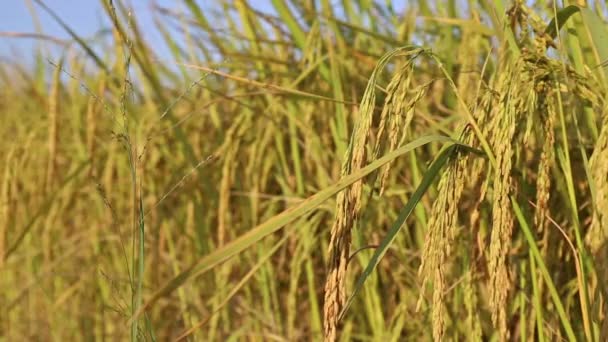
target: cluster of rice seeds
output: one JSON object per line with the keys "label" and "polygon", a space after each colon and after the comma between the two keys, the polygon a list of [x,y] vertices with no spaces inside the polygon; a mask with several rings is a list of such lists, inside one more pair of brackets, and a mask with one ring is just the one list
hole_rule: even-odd
{"label": "cluster of rice seeds", "polygon": [[[481,76],[474,73],[469,74],[468,77],[461,76],[459,80],[464,81],[468,78],[473,78],[459,85],[459,93],[471,102],[465,103],[475,103],[470,110],[482,133],[486,137],[491,138],[494,134],[493,130],[499,117],[496,112],[497,110],[497,105],[500,101],[500,90],[502,86],[509,84],[512,80],[513,69],[514,65],[504,58],[506,56],[501,56],[498,67],[504,72],[495,72],[492,81],[488,86]],[[470,218],[470,225],[473,229],[477,226],[480,213],[479,209],[485,198],[487,188],[489,184],[488,173],[491,169],[488,160],[484,158],[470,158],[471,165],[467,179],[467,188],[474,189],[481,189],[471,197],[476,200],[476,204],[472,207]],[[480,142],[471,135],[467,133],[464,137],[466,143],[473,147],[481,148]],[[477,80],[477,84],[473,88],[472,80]],[[471,64],[470,68],[475,68]]]}
{"label": "cluster of rice seeds", "polygon": [[504,80],[497,85],[500,98],[493,111],[489,137],[491,146],[496,157],[496,163],[492,178],[493,189],[492,204],[492,229],[490,239],[490,247],[488,263],[490,296],[489,303],[492,316],[492,321],[498,329],[501,340],[508,340],[507,317],[507,306],[508,296],[512,285],[510,280],[507,257],[510,253],[514,219],[509,197],[513,192],[513,182],[511,176],[514,148],[513,143],[516,131],[516,127],[522,113],[528,113],[526,106],[530,104],[526,99],[526,92],[530,89],[522,74],[522,63],[516,62],[508,79]]}
{"label": "cluster of rice seeds", "polygon": [[498,325],[501,337],[507,339],[506,310],[507,298],[511,284],[508,273],[506,258],[509,253],[510,249],[513,226],[513,215],[510,209],[509,197],[512,184],[510,176],[512,165],[511,158],[513,154],[511,143],[515,128],[514,112],[505,112],[503,124],[496,137],[503,139],[504,145],[495,145],[497,152],[497,166],[493,178],[494,187],[492,213],[492,230],[490,244],[489,268],[490,278],[490,305],[492,312],[492,319],[495,325]]}
{"label": "cluster of rice seeds", "polygon": [[555,137],[554,133],[556,112],[555,105],[555,101],[552,101],[552,92],[547,88],[548,84],[543,81],[538,81],[535,88],[537,102],[536,109],[536,114],[540,123],[542,131],[539,135],[541,139],[542,143],[540,155],[540,160],[538,164],[536,183],[536,210],[534,213],[534,224],[539,232],[545,231],[547,221],[546,217],[549,213],[549,200],[551,188],[551,168],[554,163],[554,150]]}
{"label": "cluster of rice seeds", "polygon": [[[469,175],[467,178],[468,188],[473,189],[480,189],[471,195],[474,202],[470,208],[468,224],[470,230],[473,237],[478,237],[481,220],[481,208],[486,198],[487,191],[490,181],[489,175],[491,171],[488,160],[481,158],[472,159]],[[481,244],[478,250],[485,250]],[[484,240],[478,239],[482,244]]]}
{"label": "cluster of rice seeds", "polygon": [[511,209],[510,198],[516,192],[516,185],[511,174],[513,167],[513,156],[522,148],[526,148],[527,134],[518,123],[523,121],[522,115],[528,115],[527,127],[533,126],[540,121],[541,131],[538,135],[541,143],[536,184],[537,209],[534,218],[534,223],[539,229],[547,223],[545,218],[549,211],[548,205],[551,187],[550,169],[553,165],[554,131],[556,112],[555,104],[550,100],[553,93],[551,78],[558,69],[546,58],[538,54],[526,53],[511,66],[513,72],[505,72],[501,75],[510,75],[505,79],[499,79],[496,85],[500,97],[494,105],[488,134],[496,160],[496,167],[492,176],[492,226],[488,264],[490,279],[489,289],[490,293],[489,303],[492,315],[492,321],[497,328],[501,339],[505,340],[509,338],[507,323],[507,304],[512,284],[509,274],[508,256],[510,252],[514,223],[513,213]]}
{"label": "cluster of rice seeds", "polygon": [[[329,248],[328,271],[325,284],[324,315],[324,337],[326,341],[335,341],[337,337],[338,318],[344,304],[346,296],[345,291],[346,271],[350,248],[351,229],[354,223],[360,200],[361,181],[337,195],[336,216],[332,227]],[[361,167],[364,150],[364,144],[370,129],[373,110],[373,100],[370,105],[360,108],[361,117],[353,136],[342,169],[342,175],[346,175]],[[363,146],[356,141],[363,139]]]}
{"label": "cluster of rice seeds", "polygon": [[[469,216],[468,225],[471,236],[471,243],[476,237],[480,243],[484,241],[478,237],[481,214],[481,207],[485,199],[490,180],[488,176],[490,171],[489,162],[486,158],[471,158],[466,184],[467,189],[471,189],[470,194],[473,203],[469,211]],[[492,89],[486,89],[482,79],[480,78],[476,92],[480,98],[474,100],[477,102],[472,111],[473,116],[480,127],[484,136],[490,137],[491,120],[496,117],[491,117],[492,109],[498,99],[498,93]],[[478,246],[478,251],[471,245],[471,267],[475,268],[475,261],[480,251],[486,249],[482,246]],[[479,143],[471,133],[464,136],[464,142],[471,146],[479,148]],[[508,71],[503,74],[498,74],[499,78],[508,75]]]}
{"label": "cluster of rice seeds", "polygon": [[217,246],[220,247],[224,245],[226,238],[226,227],[230,227],[230,190],[234,176],[234,167],[239,144],[232,144],[224,151],[222,169],[222,177],[220,183],[219,197],[218,214]]}
{"label": "cluster of rice seeds", "polygon": [[[482,248],[477,248],[475,243],[479,236],[479,228],[480,208],[485,198],[488,182],[482,182],[480,176],[482,172],[481,166],[488,162],[483,158],[472,158],[468,155],[458,157],[465,160],[458,160],[460,171],[466,169],[467,175],[462,178],[468,191],[475,194],[476,198],[469,212],[468,228],[465,230],[463,238],[467,249],[464,253],[465,268],[468,266],[468,271],[464,276],[464,282],[462,288],[464,305],[466,312],[466,321],[465,326],[468,339],[472,341],[481,341],[482,337],[481,320],[479,316],[479,301],[476,289],[477,264]],[[470,146],[475,146],[476,139],[473,131],[468,128],[462,138],[462,142]],[[482,112],[480,116],[476,113],[473,114],[484,119],[487,112]],[[464,193],[460,199],[460,203],[464,202]],[[474,182],[467,179],[470,178],[475,178]],[[474,189],[479,189],[479,191],[474,191]]]}
{"label": "cluster of rice seeds", "polygon": [[[457,154],[453,156],[441,178],[438,187],[439,195],[433,205],[422,255],[422,261],[419,272],[422,278],[423,289],[427,279],[433,282],[432,320],[433,324],[433,338],[437,341],[442,341],[445,331],[444,295],[446,291],[445,271],[449,266],[449,258],[452,254],[451,246],[454,242],[458,226],[458,207],[460,203],[464,187],[465,172],[468,158]],[[422,292],[417,306],[420,307],[423,296]]]}
{"label": "cluster of rice seeds", "polygon": [[601,340],[608,340],[608,306],[606,302],[608,298],[608,257],[608,116],[604,111],[604,116],[603,125],[592,156],[590,159],[590,169],[592,181],[595,188],[592,219],[591,226],[585,238],[585,242],[593,256],[597,274],[600,293],[604,296],[603,311],[602,315],[604,320],[601,331]]}
{"label": "cluster of rice seeds", "polygon": [[[604,118],[601,130],[592,155],[589,162],[591,175],[595,190],[594,199],[594,207],[591,226],[586,236],[586,242],[592,253],[597,253],[608,245],[608,113],[604,112]],[[608,265],[603,266],[608,270]],[[602,258],[597,259],[602,261]]]}
{"label": "cluster of rice seeds", "polygon": [[[372,159],[376,159],[380,153],[381,147],[386,145],[385,130],[388,125],[388,151],[394,150],[398,142],[400,136],[402,141],[413,118],[415,103],[419,101],[424,95],[429,87],[423,87],[409,103],[406,102],[407,93],[411,82],[411,77],[413,70],[413,60],[408,60],[398,73],[396,73],[387,88],[387,95],[382,109],[379,127],[376,138],[376,143]],[[383,194],[388,174],[392,163],[389,162],[382,167],[380,179],[380,195]]]}
{"label": "cluster of rice seeds", "polygon": [[[346,272],[350,249],[352,228],[361,208],[362,181],[358,181],[337,195],[336,211],[330,239],[328,267],[324,291],[324,337],[326,341],[335,341],[337,337],[338,320],[346,299],[345,290]],[[376,97],[375,91],[378,75],[391,58],[397,55],[412,59],[423,51],[417,48],[404,47],[393,51],[383,56],[379,61],[369,80],[359,108],[359,118],[354,128],[342,167],[341,175],[345,176],[362,167],[365,161],[366,146],[371,132]],[[401,74],[395,77],[401,80]],[[400,73],[405,70],[401,69]]]}

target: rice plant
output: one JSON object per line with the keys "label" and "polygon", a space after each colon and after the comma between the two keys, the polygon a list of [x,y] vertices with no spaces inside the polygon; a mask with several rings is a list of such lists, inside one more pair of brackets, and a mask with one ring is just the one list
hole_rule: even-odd
{"label": "rice plant", "polygon": [[[39,34],[34,66],[9,57],[0,64],[0,109],[3,115],[0,149],[0,340],[219,340],[405,341],[432,340],[567,340],[604,341],[608,339],[608,213],[608,32],[603,2],[493,1],[342,2],[270,0],[266,6],[247,0],[207,2],[183,1],[170,8],[151,3],[163,42],[146,42],[136,11],[125,1],[99,0],[108,22],[98,40],[84,37],[47,2],[35,0],[33,9],[51,15],[72,39],[65,41]],[[159,43],[167,46],[172,58],[160,58],[155,48]]]}

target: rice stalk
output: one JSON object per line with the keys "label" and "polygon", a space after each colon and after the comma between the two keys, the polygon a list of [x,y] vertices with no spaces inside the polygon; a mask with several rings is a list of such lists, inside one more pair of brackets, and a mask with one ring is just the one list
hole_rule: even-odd
{"label": "rice stalk", "polygon": [[[346,298],[345,289],[346,272],[350,250],[350,244],[351,230],[359,214],[361,207],[362,180],[359,180],[344,191],[339,193],[337,198],[335,219],[331,231],[331,236],[329,246],[329,260],[325,286],[324,319],[324,337],[326,341],[335,341],[337,337],[337,331],[339,316],[342,311]],[[343,176],[350,174],[360,169],[364,163],[367,142],[370,136],[376,97],[375,90],[378,74],[393,56],[400,54],[411,56],[421,53],[421,49],[406,47],[387,53],[378,63],[376,68],[370,77],[359,108],[359,117],[351,136],[349,145],[343,162],[341,174]]]}
{"label": "rice stalk", "polygon": [[[96,136],[98,129],[100,117],[98,115],[100,112],[100,107],[101,105],[95,97],[91,97],[87,103],[86,118],[85,116],[86,124],[86,150],[90,158],[93,158],[96,154]],[[106,91],[106,77],[102,77],[99,83],[97,92],[100,99],[101,98]],[[97,176],[96,165],[95,161],[92,159],[91,162],[91,168],[90,175]]]}
{"label": "rice stalk", "polygon": [[[539,133],[535,134],[540,142],[540,156],[533,155],[533,158],[539,158],[536,174],[536,190],[533,222],[536,232],[542,236],[541,249],[543,257],[547,260],[558,257],[559,249],[555,247],[562,239],[555,235],[555,230],[548,229],[547,219],[550,215],[549,203],[552,185],[551,170],[554,166],[554,146],[555,142],[554,131],[556,112],[554,102],[554,90],[549,88],[552,83],[542,80],[537,82],[535,92],[537,105],[536,112],[539,117],[532,121],[540,121]],[[533,302],[532,308],[536,318],[536,326],[539,338],[544,338],[545,334],[543,325],[544,315],[544,310],[540,302],[546,291],[541,275],[537,271],[536,262],[530,257],[530,278],[532,278]],[[530,319],[529,330],[534,331],[534,322]]]}
{"label": "rice stalk", "polygon": [[[492,228],[490,240],[488,266],[490,278],[489,282],[490,294],[489,302],[493,323],[497,327],[502,340],[508,339],[507,316],[507,303],[510,290],[512,286],[509,274],[507,259],[510,251],[513,228],[513,214],[510,208],[510,196],[513,190],[513,184],[511,179],[513,148],[513,141],[520,108],[514,102],[520,100],[516,91],[523,86],[519,77],[511,77],[508,82],[498,85],[503,87],[504,92],[501,96],[492,124],[492,139],[491,143],[496,160],[496,168],[493,173]],[[519,69],[515,68],[515,73]]]}
{"label": "rice stalk", "polygon": [[57,160],[59,133],[59,101],[61,82],[60,83],[61,67],[64,64],[62,59],[54,70],[48,101],[48,123],[49,121],[48,130],[48,162],[47,166],[45,188],[47,193],[50,191],[53,185],[55,177],[57,165]]}
{"label": "rice stalk", "polygon": [[[480,258],[480,254],[485,250],[484,246],[479,243],[482,238],[480,231],[480,217],[481,205],[486,199],[486,195],[489,184],[490,177],[486,177],[485,180],[480,179],[483,172],[482,164],[488,162],[483,158],[479,158],[471,159],[467,156],[460,156],[462,160],[456,161],[456,171],[462,172],[466,171],[469,177],[462,174],[462,179],[458,182],[464,182],[464,187],[469,190],[479,188],[479,193],[475,192],[478,198],[474,200],[469,213],[468,225],[463,237],[468,244],[464,253],[465,268],[466,272],[463,287],[463,300],[466,313],[466,321],[465,328],[468,339],[472,341],[482,341],[483,337],[483,332],[480,318],[481,304],[476,280],[478,272],[480,272],[478,265]],[[475,146],[475,139],[473,134],[469,131],[465,131],[463,142],[471,146]],[[459,202],[465,201],[465,197],[462,188],[460,191]],[[479,121],[479,114],[483,116],[486,111],[473,112]],[[458,211],[456,211],[456,218],[460,217]]]}
{"label": "rice stalk", "polygon": [[219,247],[223,246],[226,240],[227,235],[226,228],[230,226],[230,206],[231,188],[235,172],[235,162],[239,148],[242,134],[244,130],[248,129],[249,114],[244,114],[235,121],[233,125],[229,130],[223,145],[221,149],[223,157],[222,172],[222,177],[220,182],[219,195],[219,202],[217,215],[218,219],[217,242]]}
{"label": "rice stalk", "polygon": [[[605,340],[608,333],[606,316],[604,197],[606,146],[603,46],[593,32],[605,31],[604,4],[597,1],[583,10],[516,1],[512,7],[499,2],[443,0],[398,3],[361,1],[273,1],[275,12],[252,1],[185,2],[180,9],[151,8],[171,55],[166,57],[154,41],[145,42],[139,6],[129,10],[125,1],[102,1],[116,39],[86,39],[63,22],[74,42],[67,53],[81,77],[68,80],[60,76],[54,185],[47,181],[50,151],[49,102],[54,74],[43,62],[55,50],[39,49],[33,67],[5,56],[0,66],[0,111],[4,116],[1,134],[0,229],[5,245],[1,248],[0,302],[11,303],[0,315],[0,340],[81,340],[128,339],[130,315],[142,315],[132,337],[167,340],[178,337],[230,340],[319,340],[324,333],[322,308],[325,269],[337,254],[337,270],[345,264],[340,288],[370,260],[359,279],[369,279],[359,296],[344,303],[334,336],[343,340],[478,340],[532,339]],[[438,135],[454,136],[465,123],[475,131],[464,136],[467,145],[483,149],[488,157],[469,160],[457,180],[447,179],[437,188],[433,181],[447,159],[451,174],[466,155],[447,156],[459,145],[440,151],[442,163],[427,163],[438,151]],[[135,162],[136,137],[152,124],[164,126],[144,149],[146,159],[135,163],[135,180],[121,145],[107,138],[106,132],[122,132],[115,118],[97,117],[102,103],[120,109],[134,137],[128,152]],[[430,48],[423,53],[431,62],[412,59],[421,49],[401,49],[386,70],[373,69],[386,51],[413,42]],[[135,256],[122,246],[144,205],[153,204],[145,215],[146,235],[133,236]],[[494,206],[501,206],[515,217],[508,239],[493,236],[509,229],[493,223]],[[459,180],[465,183],[457,204],[456,222],[447,225],[448,198]],[[328,237],[339,214],[335,209],[343,208],[349,218],[335,247]],[[368,108],[356,106],[366,92],[370,74],[378,96]],[[504,154],[502,146],[511,144],[510,170],[502,173],[494,155]],[[506,302],[499,304],[502,283],[494,279],[504,265],[508,278]],[[198,168],[202,156],[222,156],[218,167]],[[445,250],[425,251],[424,240],[428,232]],[[152,242],[145,265],[154,272],[135,272],[144,260],[143,241]],[[422,289],[417,275],[423,252],[428,273]],[[130,89],[121,87],[129,65],[123,61],[132,53]],[[192,83],[200,69],[215,74],[204,83]],[[492,238],[505,260],[490,262]],[[177,181],[189,163],[198,177]],[[499,305],[506,311],[506,335],[501,329]],[[428,264],[443,253],[445,261],[435,270]],[[398,146],[421,135],[424,139],[403,150]],[[340,264],[340,258],[356,247],[356,257]],[[100,198],[89,196],[94,186],[105,192]],[[95,86],[95,92],[83,90],[81,79]],[[358,194],[346,189],[354,182],[362,185]],[[128,292],[140,285],[133,305]],[[128,35],[134,43],[130,52],[123,42]],[[425,308],[415,313],[417,301],[422,296]],[[578,22],[566,26],[568,10]],[[363,153],[355,163],[355,142]],[[333,202],[342,190],[344,206]],[[94,161],[82,169],[80,158]],[[276,242],[290,236],[282,249]],[[505,126],[516,124],[511,136]],[[434,291],[427,299],[420,291]],[[366,139],[354,136],[359,128]],[[341,179],[342,169],[353,168]]]}
{"label": "rice stalk", "polygon": [[5,167],[0,190],[0,269],[2,269],[4,264],[7,246],[7,239],[11,221],[15,208],[11,205],[13,201],[11,197],[11,183],[12,179],[11,168],[14,164],[13,159],[16,149],[12,148],[5,157],[4,163]]}
{"label": "rice stalk", "polygon": [[[464,188],[464,173],[466,169],[468,158],[454,153],[439,181],[438,190],[439,195],[433,204],[419,270],[423,290],[427,280],[433,283],[433,292],[431,316],[434,341],[443,341],[446,327],[445,309],[446,277],[446,271],[450,266],[454,243],[458,228],[458,205],[461,200]],[[419,301],[418,307],[420,307],[424,292],[422,292]]]}
{"label": "rice stalk", "polygon": [[[513,286],[510,274],[508,257],[511,252],[514,218],[509,199],[516,194],[516,185],[512,176],[513,158],[525,136],[522,131],[520,122],[523,114],[528,114],[528,120],[536,120],[533,115],[540,112],[540,121],[544,118],[546,139],[540,161],[540,174],[537,180],[537,194],[540,204],[548,200],[548,191],[550,184],[543,172],[548,173],[551,166],[552,133],[553,121],[550,107],[543,102],[548,91],[545,87],[544,78],[551,74],[552,70],[543,64],[544,58],[526,52],[522,57],[514,62],[511,72],[505,70],[505,74],[511,73],[506,79],[498,80],[499,99],[490,124],[491,143],[497,159],[497,166],[493,173],[492,218],[492,230],[490,240],[488,267],[490,278],[490,298],[489,303],[492,314],[492,321],[498,329],[501,340],[509,339],[507,324],[508,298]],[[545,207],[540,207],[539,215],[546,215]],[[545,224],[539,217],[538,224]]]}
{"label": "rice stalk", "polygon": [[[408,60],[393,77],[387,87],[387,96],[384,102],[378,129],[376,136],[376,142],[372,159],[377,158],[382,147],[388,151],[394,150],[399,141],[403,142],[414,115],[415,103],[422,99],[425,94],[428,87],[424,87],[407,103],[407,97],[413,71],[413,60]],[[391,167],[391,162],[384,166],[380,172],[380,188],[379,195],[383,195],[389,171]],[[385,141],[388,140],[388,145]]]}

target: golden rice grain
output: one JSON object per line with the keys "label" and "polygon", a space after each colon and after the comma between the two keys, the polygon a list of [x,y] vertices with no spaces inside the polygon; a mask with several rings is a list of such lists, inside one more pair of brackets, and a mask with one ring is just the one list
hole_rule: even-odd
{"label": "golden rice grain", "polygon": [[444,295],[446,291],[445,273],[448,266],[458,225],[458,205],[461,199],[464,186],[464,173],[467,162],[466,157],[455,155],[442,175],[438,188],[439,195],[433,205],[425,241],[419,272],[422,278],[423,289],[427,279],[433,283],[433,299],[432,308],[433,338],[437,341],[443,340],[445,329]]}
{"label": "golden rice grain", "polygon": [[542,132],[540,136],[543,142],[541,149],[542,149],[537,173],[536,189],[536,209],[534,219],[534,223],[538,231],[544,231],[546,223],[546,218],[549,214],[548,202],[550,197],[551,181],[550,170],[554,162],[553,156],[554,142],[554,123],[556,114],[554,102],[550,100],[550,94],[539,88],[538,99],[539,103],[537,109],[542,127]]}
{"label": "golden rice grain", "polygon": [[[594,259],[600,292],[605,296],[608,291],[606,284],[608,284],[608,179],[608,115],[604,112],[604,119],[601,131],[593,153],[590,159],[590,166],[591,176],[595,189],[592,218],[591,226],[585,237],[585,242],[589,249]],[[604,296],[602,313],[604,322],[600,334],[600,340],[604,340],[608,339],[608,311],[607,298]]]}

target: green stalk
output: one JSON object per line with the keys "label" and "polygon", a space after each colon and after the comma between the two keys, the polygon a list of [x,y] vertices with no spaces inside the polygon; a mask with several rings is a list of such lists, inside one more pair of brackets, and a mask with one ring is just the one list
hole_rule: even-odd
{"label": "green stalk", "polygon": [[511,196],[511,201],[514,212],[530,249],[531,254],[537,263],[542,276],[545,281],[551,297],[555,306],[562,325],[565,331],[567,336],[570,341],[577,341],[577,339],[567,314],[565,310],[559,294],[551,277],[537,245],[532,232],[519,205],[513,196]]}

